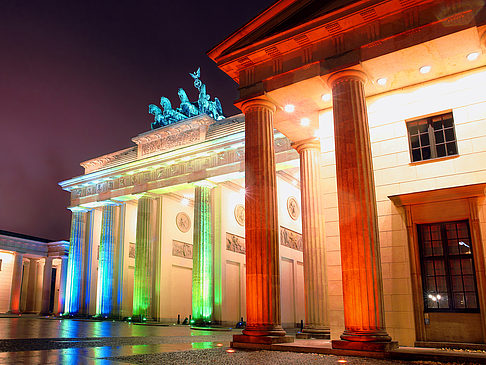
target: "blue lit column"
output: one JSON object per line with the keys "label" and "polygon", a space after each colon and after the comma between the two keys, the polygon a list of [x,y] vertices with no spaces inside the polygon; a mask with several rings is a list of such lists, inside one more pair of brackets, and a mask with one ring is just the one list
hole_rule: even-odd
{"label": "blue lit column", "polygon": [[211,220],[212,216],[211,207],[211,187],[207,185],[195,186],[194,222],[193,243],[192,294],[192,315],[196,324],[206,324],[212,320],[213,308],[213,256],[212,227]]}
{"label": "blue lit column", "polygon": [[64,314],[69,315],[74,315],[79,314],[82,310],[82,301],[83,295],[82,290],[84,286],[83,283],[83,255],[86,237],[87,213],[86,211],[73,211],[71,229],[70,244],[67,268],[66,293]]}
{"label": "blue lit column", "polygon": [[98,270],[97,300],[96,311],[96,315],[106,317],[112,315],[113,307],[114,272],[116,239],[117,235],[116,222],[116,211],[117,207],[111,204],[103,207],[102,220],[102,226],[99,253]]}

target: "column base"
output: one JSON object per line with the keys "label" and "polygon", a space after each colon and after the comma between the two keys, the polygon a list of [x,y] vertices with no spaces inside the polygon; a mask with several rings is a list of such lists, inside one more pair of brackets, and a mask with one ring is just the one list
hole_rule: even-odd
{"label": "column base", "polygon": [[240,335],[233,335],[233,340],[230,345],[233,346],[233,344],[242,343],[265,344],[269,345],[273,344],[282,343],[289,343],[294,342],[294,337],[283,335],[285,336],[255,336],[244,334]]}
{"label": "column base", "polygon": [[314,328],[305,328],[301,331],[303,332],[299,332],[296,334],[296,338],[301,339],[308,339],[312,338],[319,339],[330,339],[330,329],[328,328],[322,328],[318,329]]}
{"label": "column base", "polygon": [[386,352],[394,350],[398,348],[398,341],[359,341],[337,340],[331,340],[332,348],[335,349],[350,350],[357,351],[380,352]]}

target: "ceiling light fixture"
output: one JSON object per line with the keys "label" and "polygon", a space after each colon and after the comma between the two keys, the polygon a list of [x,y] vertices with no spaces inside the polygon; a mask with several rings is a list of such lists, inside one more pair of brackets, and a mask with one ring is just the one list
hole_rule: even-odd
{"label": "ceiling light fixture", "polygon": [[294,112],[295,108],[296,107],[292,104],[288,104],[284,106],[284,108],[285,112],[290,113]]}
{"label": "ceiling light fixture", "polygon": [[303,118],[301,118],[300,123],[303,126],[309,126],[310,124],[310,119],[305,117]]}
{"label": "ceiling light fixture", "polygon": [[467,59],[470,61],[472,61],[476,60],[479,56],[479,52],[472,52],[467,55]]}
{"label": "ceiling light fixture", "polygon": [[321,97],[321,100],[325,102],[327,102],[331,100],[331,94],[329,93],[325,94],[324,93]]}
{"label": "ceiling light fixture", "polygon": [[377,78],[377,83],[382,86],[386,85],[387,81],[387,78],[379,78],[378,80]]}
{"label": "ceiling light fixture", "polygon": [[426,65],[424,66],[423,66],[419,69],[420,73],[425,74],[429,73],[431,70],[431,66],[427,65]]}

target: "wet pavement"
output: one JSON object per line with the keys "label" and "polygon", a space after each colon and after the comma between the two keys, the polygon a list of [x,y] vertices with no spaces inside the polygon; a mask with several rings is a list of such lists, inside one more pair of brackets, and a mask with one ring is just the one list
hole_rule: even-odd
{"label": "wet pavement", "polygon": [[214,364],[339,364],[345,361],[349,364],[409,364],[414,362],[407,362],[326,355],[296,353],[273,351],[250,351],[229,349],[233,334],[241,333],[241,330],[216,331],[192,330],[187,326],[155,326],[106,321],[98,322],[67,319],[62,320],[23,316],[0,318],[0,364]]}

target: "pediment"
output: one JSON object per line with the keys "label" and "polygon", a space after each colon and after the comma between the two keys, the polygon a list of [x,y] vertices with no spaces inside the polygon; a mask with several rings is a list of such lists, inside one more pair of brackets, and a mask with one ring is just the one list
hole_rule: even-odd
{"label": "pediment", "polygon": [[276,35],[287,31],[330,13],[349,4],[356,3],[356,1],[348,0],[282,0],[277,2],[239,29],[208,52],[209,56],[214,59],[227,55]]}

